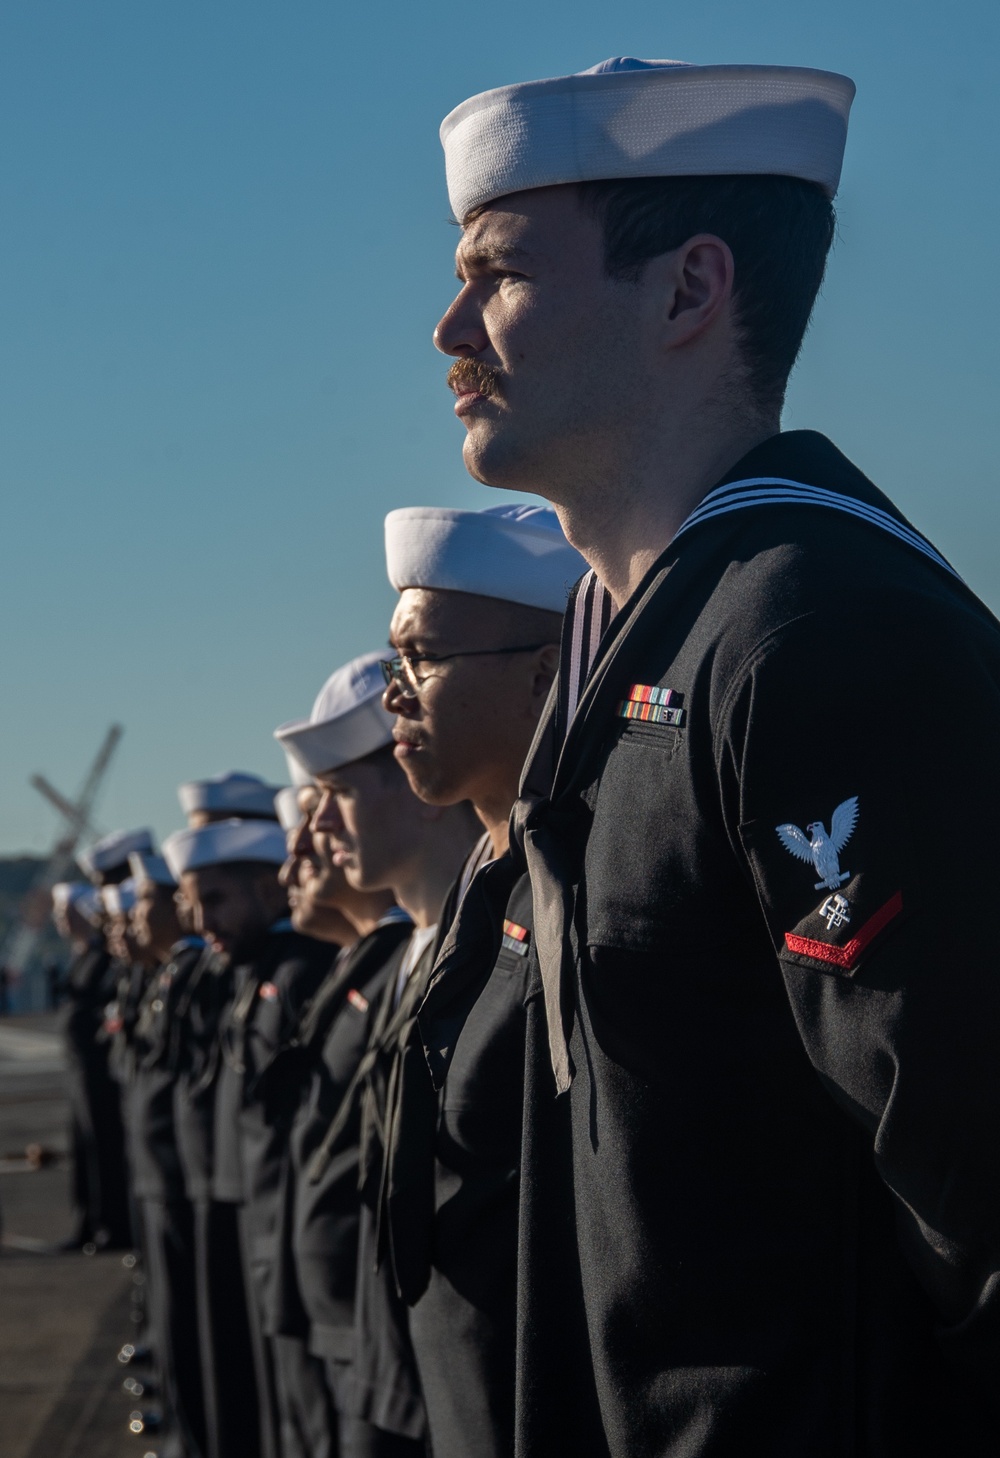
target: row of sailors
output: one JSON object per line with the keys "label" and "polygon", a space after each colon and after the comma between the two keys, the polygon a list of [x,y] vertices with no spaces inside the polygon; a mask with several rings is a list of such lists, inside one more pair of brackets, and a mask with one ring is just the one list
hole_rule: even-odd
{"label": "row of sailors", "polygon": [[[274,829],[232,817],[169,838],[163,856],[207,948],[177,951],[165,1025],[192,1026],[176,1071],[176,1150],[197,1104],[215,1144],[190,1197],[208,1452],[254,1454],[246,1374],[256,1360],[263,1450],[364,1452],[531,1458],[932,1458],[997,1452],[998,1234],[995,896],[1000,628],[942,555],[825,436],[780,428],[783,393],[824,272],[854,84],[828,71],[613,58],[577,75],[502,87],[461,103],[441,125],[461,287],[436,330],[476,479],[555,500],[592,568],[583,570],[546,512],[395,512],[386,526],[390,577],[400,593],[382,687],[374,654],[333,675],[309,718],[277,734],[306,779],[287,868],[293,929],[261,846]],[[162,1236],[163,1265],[179,1261],[180,1241]]]}
{"label": "row of sailors", "polygon": [[[334,1455],[498,1455],[512,1450],[518,1169],[525,1004],[539,993],[529,972],[530,907],[513,905],[507,824],[522,764],[554,678],[565,597],[583,567],[549,509],[519,505],[474,513],[432,508],[392,512],[387,522],[388,575],[400,594],[390,631],[394,657],[369,652],[338,669],[322,687],[309,717],[276,730],[297,784],[283,790],[237,773],[180,787],[188,827],[169,836],[157,855],[148,831],[112,834],[81,857],[91,882],[56,889],[57,918],[80,950],[70,976],[82,1122],[114,1145],[113,1097],[85,1117],[88,1048],[78,1023],[119,983],[105,1027],[121,1092],[128,1173],[147,1271],[150,1326],[169,1425],[164,1452],[201,1458],[330,1458]],[[113,1153],[101,1155],[82,1235],[118,1245],[127,1240]]]}

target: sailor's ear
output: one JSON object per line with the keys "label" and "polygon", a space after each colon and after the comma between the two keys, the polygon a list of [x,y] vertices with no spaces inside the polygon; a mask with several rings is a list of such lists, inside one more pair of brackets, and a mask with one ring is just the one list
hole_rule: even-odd
{"label": "sailor's ear", "polygon": [[534,658],[531,688],[533,704],[537,706],[536,716],[540,716],[559,667],[559,647],[555,644],[549,644],[536,651]]}
{"label": "sailor's ear", "polygon": [[730,312],[735,269],[731,250],[724,240],[711,234],[697,234],[678,248],[649,261],[644,268],[643,283],[648,288],[652,288],[659,298],[661,337],[665,348],[677,348],[690,343],[727,317]]}

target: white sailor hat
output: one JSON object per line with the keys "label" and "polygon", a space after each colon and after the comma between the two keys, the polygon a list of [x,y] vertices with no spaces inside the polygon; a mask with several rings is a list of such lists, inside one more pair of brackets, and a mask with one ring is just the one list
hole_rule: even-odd
{"label": "white sailor hat", "polygon": [[143,881],[149,881],[161,886],[175,886],[176,882],[164,858],[161,856],[146,852],[132,852],[129,857],[129,865],[132,877],[137,884]]}
{"label": "white sailor hat", "polygon": [[178,883],[183,873],[210,866],[246,862],[260,862],[279,866],[286,858],[285,834],[277,823],[265,820],[226,819],[198,828],[185,828],[167,837],[163,845],[163,856],[174,878]]}
{"label": "white sailor hat", "polygon": [[274,795],[280,787],[268,784],[256,775],[236,771],[206,779],[189,782],[178,786],[178,797],[182,811],[187,815],[201,811],[228,811],[231,816],[245,815],[274,816]]}
{"label": "white sailor hat", "polygon": [[102,887],[100,893],[106,913],[110,916],[116,916],[125,915],[134,906],[136,899],[136,884],[134,879],[130,877],[119,883]]}
{"label": "white sailor hat", "polygon": [[133,831],[115,831],[105,836],[77,854],[77,862],[86,875],[92,879],[126,865],[131,851],[152,852],[154,847],[151,833],[147,828]]}
{"label": "white sailor hat", "polygon": [[694,65],[683,62],[616,57],[578,74],[501,87],[472,97],[453,110],[440,126],[451,206],[460,222],[475,208],[512,193],[554,185],[599,180],[648,177],[744,174],[786,175],[817,183],[832,197],[839,183],[854,83],[840,74],[806,68],[750,65]]}
{"label": "white sailor hat", "polygon": [[99,922],[103,906],[100,891],[88,882],[84,881],[55,883],[51,888],[53,910],[56,914],[65,913],[67,907],[71,907],[93,925]]}
{"label": "white sailor hat", "polygon": [[584,558],[567,542],[553,509],[524,503],[495,506],[479,512],[447,508],[417,507],[398,509],[387,514],[385,525],[387,569],[390,582],[398,592],[408,587],[444,589],[479,595],[562,613],[571,587],[588,568]]}
{"label": "white sailor hat", "polygon": [[[275,806],[278,822],[286,833],[296,830],[302,819],[302,814],[298,800],[298,787],[293,785],[282,790],[275,796]],[[311,779],[306,782],[312,784]]]}
{"label": "white sailor hat", "polygon": [[362,655],[335,671],[321,689],[308,720],[292,721],[275,729],[275,736],[288,754],[294,757],[310,776],[325,773],[370,754],[390,743],[395,718],[381,706],[385,683],[380,665],[385,652]]}

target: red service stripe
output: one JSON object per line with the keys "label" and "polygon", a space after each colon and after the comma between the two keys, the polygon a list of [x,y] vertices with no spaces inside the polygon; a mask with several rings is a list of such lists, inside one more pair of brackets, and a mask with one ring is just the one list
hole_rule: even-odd
{"label": "red service stripe", "polygon": [[812,939],[800,937],[790,933],[785,934],[786,945],[790,951],[824,961],[848,970],[854,966],[861,954],[871,942],[903,909],[902,892],[898,892],[864,924],[855,937],[841,947],[837,947]]}
{"label": "red service stripe", "polygon": [[504,933],[509,936],[518,941],[525,941],[529,935],[528,929],[524,928],[506,919],[503,924]]}

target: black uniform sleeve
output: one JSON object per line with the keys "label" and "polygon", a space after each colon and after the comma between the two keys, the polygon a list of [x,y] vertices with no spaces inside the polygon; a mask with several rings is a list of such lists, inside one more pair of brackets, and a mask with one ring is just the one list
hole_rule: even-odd
{"label": "black uniform sleeve", "polygon": [[996,1399],[1000,1333],[1000,916],[997,892],[1000,809],[1000,650],[987,622],[870,622],[857,632],[832,617],[811,616],[781,630],[758,648],[735,678],[714,727],[725,831],[753,883],[806,1053],[835,1101],[868,1132],[875,1167],[894,1198],[905,1255],[939,1315],[941,1344],[950,1361]]}

